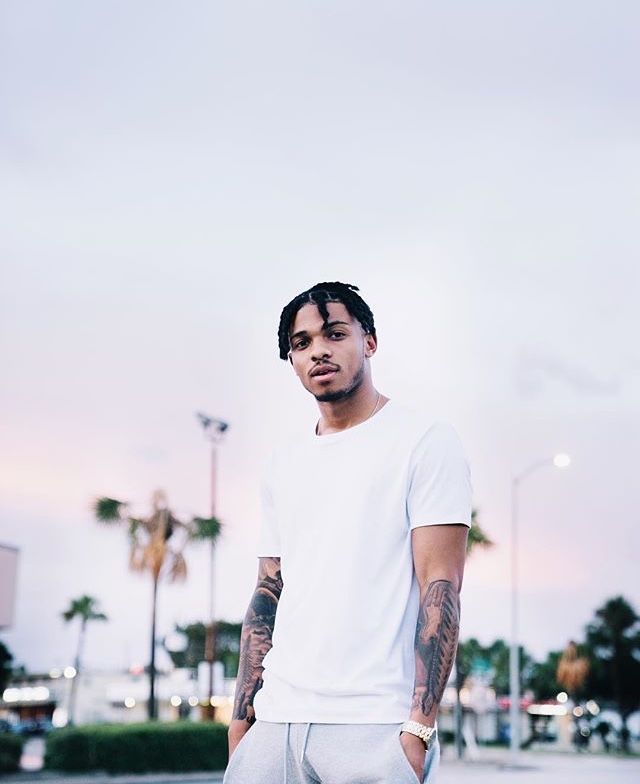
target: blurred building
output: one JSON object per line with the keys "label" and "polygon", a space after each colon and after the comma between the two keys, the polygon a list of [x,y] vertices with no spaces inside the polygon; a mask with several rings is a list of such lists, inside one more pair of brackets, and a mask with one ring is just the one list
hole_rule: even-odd
{"label": "blurred building", "polygon": [[0,629],[11,627],[14,619],[18,560],[19,552],[17,548],[11,546],[6,544],[0,544]]}
{"label": "blurred building", "polygon": [[[15,725],[39,724],[45,729],[67,725],[68,705],[72,678],[79,677],[76,695],[75,720],[78,725],[89,723],[133,723],[147,720],[148,678],[142,667],[133,667],[128,671],[105,672],[87,671],[77,676],[72,666],[62,670],[54,669],[46,675],[31,675],[12,683],[4,692],[0,701],[0,717]],[[206,684],[189,669],[176,669],[167,673],[157,673],[156,692],[160,721],[172,721],[180,719],[197,720],[201,718],[203,703],[207,698]],[[216,720],[228,722],[232,713],[234,680],[219,678],[221,694],[216,694],[212,699],[216,708]]]}

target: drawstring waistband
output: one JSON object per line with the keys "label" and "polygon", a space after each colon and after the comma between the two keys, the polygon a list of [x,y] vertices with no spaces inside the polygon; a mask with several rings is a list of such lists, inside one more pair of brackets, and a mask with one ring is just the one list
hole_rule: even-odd
{"label": "drawstring waistband", "polygon": [[[288,768],[287,761],[289,744],[291,723],[285,723],[284,744],[283,762],[284,768],[284,774],[283,778],[284,784],[287,784],[288,778]],[[310,727],[310,723],[307,723],[303,740],[300,756],[300,764],[303,763]]]}
{"label": "drawstring waistband", "polygon": [[308,723],[305,732],[302,749],[300,759],[300,763],[302,764],[304,758],[304,754],[306,749],[307,740],[310,728],[310,723]]}
{"label": "drawstring waistband", "polygon": [[288,767],[287,762],[288,749],[289,741],[290,727],[290,723],[285,723],[284,743],[283,762],[284,770],[284,774],[283,778],[284,784],[287,784],[288,773],[287,772]]}

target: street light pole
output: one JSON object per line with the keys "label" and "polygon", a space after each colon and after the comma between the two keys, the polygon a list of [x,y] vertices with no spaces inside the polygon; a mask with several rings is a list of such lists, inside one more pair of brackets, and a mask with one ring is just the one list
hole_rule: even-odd
{"label": "street light pole", "polygon": [[512,478],[511,487],[511,638],[509,662],[510,690],[510,753],[513,763],[517,760],[520,747],[520,674],[519,651],[518,607],[518,587],[519,583],[518,562],[519,549],[518,544],[518,491],[523,480],[537,470],[550,465],[560,468],[567,467],[570,463],[570,458],[565,454],[558,454],[552,458],[537,461],[520,473]]}
{"label": "street light pole", "polygon": [[[205,648],[205,660],[208,664],[208,696],[206,714],[212,721],[215,717],[215,709],[213,705],[214,687],[215,635],[215,543],[213,538],[210,542],[209,598],[209,621],[206,627]],[[205,436],[211,445],[210,490],[210,517],[214,519],[216,515],[217,487],[217,448],[225,432],[228,428],[228,423],[201,413],[196,413],[203,428]]]}
{"label": "street light pole", "polygon": [[[213,721],[215,717],[215,709],[211,702],[214,694],[215,631],[215,543],[211,539],[210,544],[209,598],[209,621],[206,628],[205,647],[205,659],[208,663],[208,700],[207,713]],[[217,468],[217,439],[211,439],[210,516],[215,518],[216,510]]]}

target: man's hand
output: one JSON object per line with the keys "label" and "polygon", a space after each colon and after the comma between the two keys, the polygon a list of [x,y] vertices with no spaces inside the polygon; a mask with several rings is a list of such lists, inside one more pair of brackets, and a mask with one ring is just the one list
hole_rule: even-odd
{"label": "man's hand", "polygon": [[251,723],[245,720],[233,719],[229,725],[228,733],[229,755],[229,759],[230,759],[240,741],[251,727]]}
{"label": "man's hand", "polygon": [[426,750],[424,742],[418,737],[409,732],[400,732],[400,739],[401,745],[408,760],[414,770],[419,781],[423,782],[424,769],[426,754]]}

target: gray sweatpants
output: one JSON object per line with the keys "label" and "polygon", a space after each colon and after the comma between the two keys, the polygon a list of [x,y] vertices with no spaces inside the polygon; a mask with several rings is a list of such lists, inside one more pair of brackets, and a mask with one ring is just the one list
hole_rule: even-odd
{"label": "gray sweatpants", "polygon": [[257,720],[243,737],[231,757],[222,784],[427,784],[434,784],[440,753],[437,741],[427,753],[422,781],[418,779],[405,754],[400,741],[400,723],[379,724],[276,723]]}

